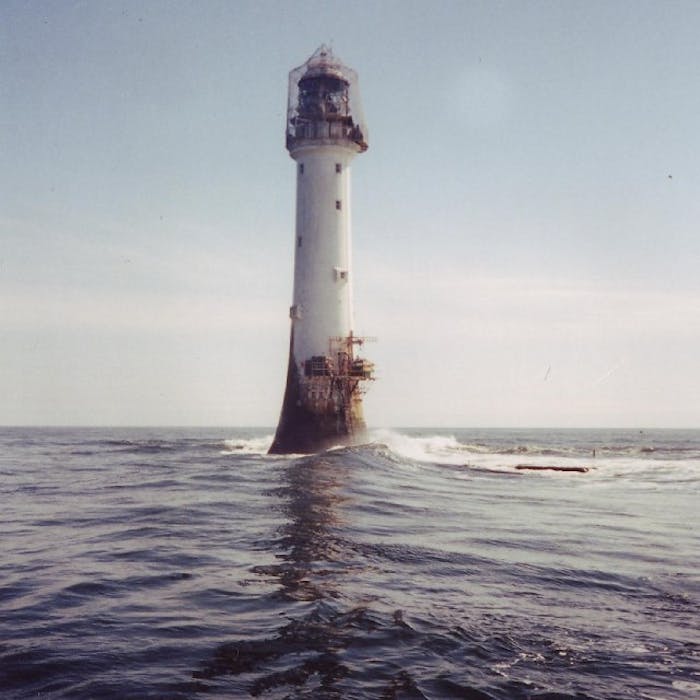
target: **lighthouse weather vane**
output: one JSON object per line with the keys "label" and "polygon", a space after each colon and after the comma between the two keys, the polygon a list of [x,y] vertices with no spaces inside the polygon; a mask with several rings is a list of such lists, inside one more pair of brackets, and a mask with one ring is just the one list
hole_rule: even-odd
{"label": "lighthouse weather vane", "polygon": [[279,423],[270,452],[279,454],[315,452],[339,444],[352,444],[362,439],[366,428],[362,408],[362,394],[367,381],[373,379],[373,364],[356,354],[365,339],[354,335],[352,283],[350,204],[350,163],[356,155],[367,150],[367,131],[362,114],[356,73],[341,63],[324,44],[301,66],[290,72],[285,146],[297,165],[297,188],[293,303],[290,309],[291,326],[289,361],[285,393]]}

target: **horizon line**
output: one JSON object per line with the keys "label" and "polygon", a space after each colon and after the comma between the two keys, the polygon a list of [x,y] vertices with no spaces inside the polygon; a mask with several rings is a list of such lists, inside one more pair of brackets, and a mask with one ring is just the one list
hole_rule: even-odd
{"label": "horizon line", "polygon": [[[576,426],[538,425],[468,425],[464,426],[452,425],[400,425],[398,426],[379,426],[368,428],[368,432],[379,430],[553,430],[635,430],[639,431],[654,430],[700,430],[700,426],[638,425],[589,426],[583,425]],[[217,424],[110,424],[106,423],[92,424],[52,424],[31,423],[19,424],[0,424],[0,429],[87,429],[210,429],[268,430],[274,434],[275,427],[271,425],[239,425]]]}

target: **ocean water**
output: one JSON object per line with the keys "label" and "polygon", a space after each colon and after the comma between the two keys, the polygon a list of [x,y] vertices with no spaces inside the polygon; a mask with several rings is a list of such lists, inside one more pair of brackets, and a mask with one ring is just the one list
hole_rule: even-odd
{"label": "ocean water", "polygon": [[[367,445],[306,456],[268,457],[271,431],[232,429],[68,429],[0,428],[0,495],[2,531],[0,563],[0,698],[434,698],[573,700],[700,699],[700,431],[426,430],[376,431]],[[585,467],[588,471],[555,472],[517,469],[519,465]]]}

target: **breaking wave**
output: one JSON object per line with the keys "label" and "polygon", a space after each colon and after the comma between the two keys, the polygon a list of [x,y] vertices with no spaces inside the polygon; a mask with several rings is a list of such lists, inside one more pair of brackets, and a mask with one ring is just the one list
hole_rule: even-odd
{"label": "breaking wave", "polygon": [[269,434],[261,437],[243,438],[235,439],[227,439],[223,441],[225,449],[222,450],[222,454],[238,454],[261,455],[266,455],[272,443],[273,435]]}
{"label": "breaking wave", "polygon": [[633,430],[626,443],[606,442],[601,439],[601,432],[557,431],[558,441],[546,434],[536,441],[521,431],[468,431],[412,432],[384,429],[372,431],[371,437],[374,442],[385,446],[393,453],[412,462],[498,472],[537,473],[544,476],[587,473],[589,477],[616,478],[632,478],[640,484],[661,481],[674,481],[680,484],[700,479],[700,444],[696,441],[686,445],[674,444],[664,433],[645,435],[647,441],[656,440],[656,444],[635,444]]}

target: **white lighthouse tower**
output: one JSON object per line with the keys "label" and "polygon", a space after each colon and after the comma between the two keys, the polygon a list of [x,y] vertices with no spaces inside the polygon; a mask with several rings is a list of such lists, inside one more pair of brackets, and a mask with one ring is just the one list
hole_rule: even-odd
{"label": "white lighthouse tower", "polygon": [[373,364],[356,356],[355,349],[365,340],[354,335],[352,284],[350,195],[350,163],[356,155],[367,150],[367,131],[362,117],[356,73],[338,60],[324,44],[304,64],[290,72],[286,138],[286,146],[297,165],[295,259],[293,303],[290,310],[291,324],[290,352],[286,389],[279,423],[270,453],[314,452],[337,444],[347,444],[361,439],[365,426],[362,411],[361,395],[364,382],[373,378]]}

